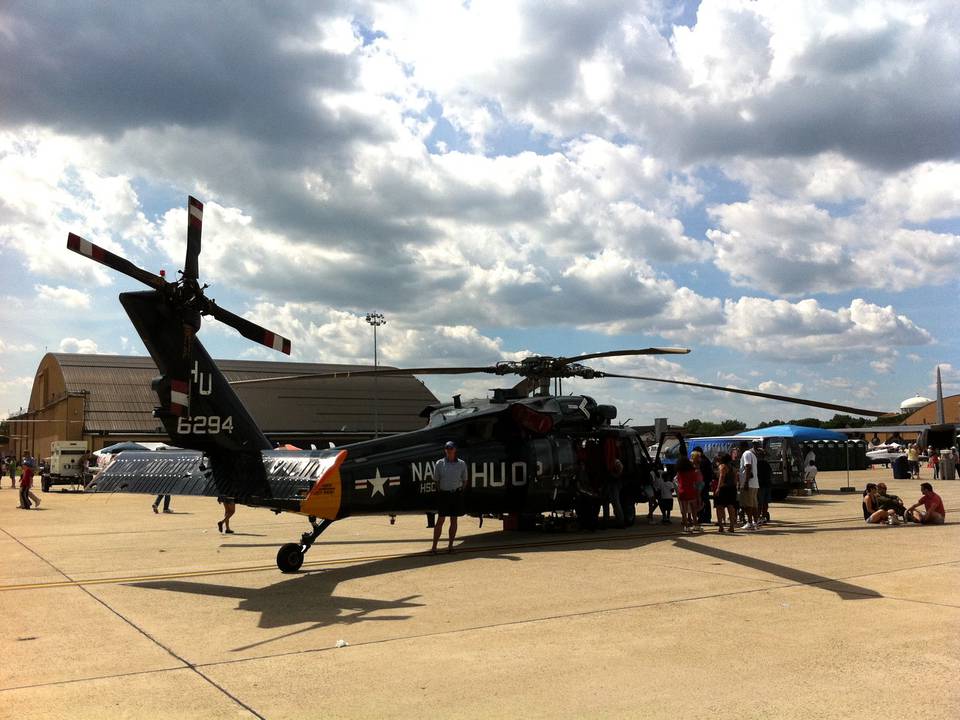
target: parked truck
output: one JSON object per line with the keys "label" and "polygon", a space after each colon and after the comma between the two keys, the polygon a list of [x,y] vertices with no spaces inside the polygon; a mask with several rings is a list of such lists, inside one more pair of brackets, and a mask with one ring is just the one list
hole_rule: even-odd
{"label": "parked truck", "polygon": [[86,441],[53,441],[51,445],[51,456],[44,461],[41,476],[41,487],[44,492],[48,492],[53,485],[77,485],[82,486],[84,482],[84,460],[88,453],[88,445]]}

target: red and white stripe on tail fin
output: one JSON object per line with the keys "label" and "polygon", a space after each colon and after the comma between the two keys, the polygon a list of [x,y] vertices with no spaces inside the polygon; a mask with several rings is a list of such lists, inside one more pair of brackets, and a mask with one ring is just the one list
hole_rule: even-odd
{"label": "red and white stripe on tail fin", "polygon": [[170,383],[170,411],[173,415],[182,416],[187,415],[189,411],[189,383],[181,380],[172,380]]}

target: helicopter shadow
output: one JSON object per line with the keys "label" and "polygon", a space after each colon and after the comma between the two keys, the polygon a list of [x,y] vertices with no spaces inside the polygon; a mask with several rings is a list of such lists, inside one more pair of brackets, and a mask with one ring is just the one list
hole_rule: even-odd
{"label": "helicopter shadow", "polygon": [[[433,556],[422,552],[325,569],[307,570],[266,586],[249,588],[222,584],[176,580],[143,581],[128,584],[138,588],[237,600],[237,610],[259,613],[258,628],[269,630],[306,624],[307,626],[251,644],[234,648],[232,652],[244,652],[272,642],[326,627],[372,621],[383,622],[407,620],[412,616],[402,611],[425,606],[416,595],[390,599],[364,598],[336,595],[337,586],[350,581],[434,567],[450,563],[465,563],[472,559],[500,559],[516,562],[523,560],[517,553],[563,552],[575,548],[585,551],[597,549],[637,549],[653,543],[672,542],[680,548],[711,557],[717,560],[758,570],[790,581],[837,594],[841,599],[883,598],[876,591],[752,556],[691,541],[680,535],[636,532],[605,537],[605,533],[575,534],[572,538],[556,541],[506,544],[516,533],[498,532],[465,537],[454,554],[441,553]],[[842,528],[765,528],[763,534],[776,535],[815,534],[848,531],[871,531],[858,526]]]}
{"label": "helicopter shadow", "polygon": [[[461,554],[440,554],[432,556],[419,553],[410,555],[329,569],[305,571],[295,576],[261,588],[245,588],[228,585],[170,580],[130,583],[134,587],[195,595],[237,599],[237,610],[260,613],[258,628],[272,629],[305,624],[309,625],[262,641],[234,648],[231,652],[245,652],[266,644],[334,625],[350,625],[366,621],[386,622],[407,620],[411,616],[398,611],[425,606],[416,601],[421,595],[411,595],[390,600],[340,596],[335,593],[337,586],[351,580],[413,570],[462,560]],[[517,561],[521,558],[497,553],[488,556]],[[471,557],[484,556],[483,553],[471,553]]]}
{"label": "helicopter shadow", "polygon": [[[881,599],[883,595],[873,590],[791,567],[724,549],[692,542],[683,538],[674,541],[674,546],[708,557],[760,571],[783,579],[793,583],[815,587],[834,592],[843,600]],[[795,534],[799,531],[787,531],[779,534]]]}

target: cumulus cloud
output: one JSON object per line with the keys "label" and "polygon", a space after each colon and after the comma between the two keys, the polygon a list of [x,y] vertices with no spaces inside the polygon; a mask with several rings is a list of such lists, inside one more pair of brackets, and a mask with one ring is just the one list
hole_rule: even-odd
{"label": "cumulus cloud", "polygon": [[31,343],[10,343],[0,339],[0,353],[8,353],[12,354],[22,352],[30,352],[36,350],[36,347]]}
{"label": "cumulus cloud", "polygon": [[896,227],[892,228],[873,225],[862,217],[837,218],[817,206],[763,197],[744,202],[713,206],[709,212],[719,228],[709,230],[707,234],[714,247],[716,265],[728,273],[735,283],[782,295],[794,295],[812,292],[837,292],[868,287],[901,290],[950,280],[940,269],[960,263],[960,235]]}
{"label": "cumulus cloud", "polygon": [[99,352],[98,343],[89,338],[64,337],[59,344],[59,352],[68,353],[72,353],[95,354]]}
{"label": "cumulus cloud", "polygon": [[54,287],[42,284],[35,286],[35,290],[41,300],[47,301],[66,308],[77,308],[82,309],[89,308],[91,300],[90,295],[83,291],[61,285]]}
{"label": "cumulus cloud", "polygon": [[[373,332],[364,315],[340,310],[314,303],[287,303],[280,305],[262,301],[253,306],[246,315],[251,319],[269,326],[292,340],[294,358],[311,362],[373,364]],[[501,339],[484,335],[475,327],[468,325],[446,325],[430,328],[412,325],[401,318],[388,317],[387,322],[378,332],[379,361],[383,364],[402,366],[470,366],[491,364],[503,359],[515,359],[531,353],[522,350],[512,351],[505,348]]]}
{"label": "cumulus cloud", "polygon": [[506,6],[477,3],[449,9],[442,15],[447,43],[437,43],[430,36],[437,20],[434,3],[412,3],[402,9],[374,15],[397,55],[410,61],[416,81],[459,109],[450,119],[470,130],[471,109],[493,102],[538,130],[563,137],[584,129],[609,136],[618,132],[662,146],[669,154],[685,158],[782,155],[807,156],[830,150],[878,167],[903,167],[917,160],[953,157],[960,147],[955,130],[958,50],[951,34],[957,18],[950,2],[859,4],[843,13],[827,2],[795,4],[763,0],[706,0],[699,5],[694,26],[663,27],[658,13],[625,3],[547,8],[534,2]]}
{"label": "cumulus cloud", "polygon": [[785,384],[772,380],[768,380],[759,383],[757,387],[760,391],[773,394],[793,395],[794,396],[798,395],[802,392],[804,387],[803,383],[797,383]]}
{"label": "cumulus cloud", "polygon": [[137,196],[128,177],[103,171],[100,167],[93,147],[76,139],[55,134],[47,130],[29,128],[18,131],[0,131],[0,248],[16,251],[34,276],[51,279],[70,277],[85,281],[93,285],[106,285],[111,281],[103,268],[93,263],[77,263],[75,256],[65,250],[68,231],[73,231],[114,251],[120,250],[123,242],[142,243],[152,230],[139,208]]}
{"label": "cumulus cloud", "polygon": [[886,349],[897,346],[913,346],[931,343],[933,339],[930,333],[888,305],[883,307],[858,299],[835,311],[824,308],[815,300],[809,299],[794,303],[788,301],[746,297],[738,300],[729,300],[724,303],[725,324],[722,331],[714,334],[711,341],[744,352],[757,354],[785,361],[826,361],[842,356],[871,353],[879,348]]}
{"label": "cumulus cloud", "polygon": [[[805,362],[930,342],[930,335],[888,307],[848,298],[920,287],[960,260],[956,186],[960,139],[955,126],[960,89],[955,7],[949,2],[794,3],[703,0],[691,27],[673,26],[674,9],[647,2],[438,4],[414,1],[403,3],[289,3],[281,9],[241,8],[226,15],[181,2],[123,6],[108,13],[85,3],[51,7],[21,4],[0,15],[0,104],[0,248],[31,275],[40,299],[83,308],[99,302],[116,276],[63,251],[68,229],[140,263],[182,262],[186,213],[176,196],[194,193],[207,203],[201,271],[217,294],[241,292],[253,317],[294,337],[305,359],[365,358],[363,311],[382,307],[392,317],[383,349],[392,362],[449,362],[523,352],[497,340],[498,328],[532,328],[570,335],[700,337],[750,355]],[[105,340],[87,327],[55,331],[75,344]],[[835,307],[802,298],[853,290]],[[698,266],[713,261],[746,296]],[[662,410],[655,397],[643,411]],[[149,38],[130,30],[150,26]]]}

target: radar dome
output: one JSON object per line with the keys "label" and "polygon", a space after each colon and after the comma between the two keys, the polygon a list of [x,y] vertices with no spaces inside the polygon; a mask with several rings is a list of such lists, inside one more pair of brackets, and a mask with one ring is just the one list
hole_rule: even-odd
{"label": "radar dome", "polygon": [[900,405],[900,410],[906,412],[912,412],[920,409],[933,402],[933,400],[922,396],[917,395],[913,397],[905,400]]}

